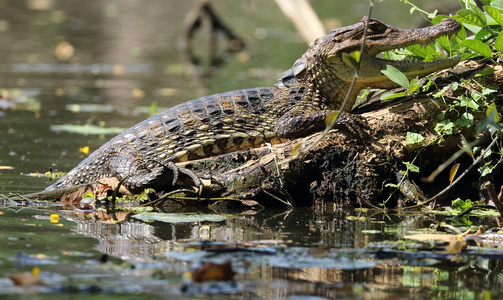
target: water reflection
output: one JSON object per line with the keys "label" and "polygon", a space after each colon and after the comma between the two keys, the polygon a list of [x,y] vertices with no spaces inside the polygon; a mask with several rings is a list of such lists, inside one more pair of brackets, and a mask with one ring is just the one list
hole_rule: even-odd
{"label": "water reflection", "polygon": [[[233,294],[240,295],[284,298],[297,295],[307,295],[331,298],[385,298],[395,295],[415,298],[436,297],[444,298],[471,297],[479,294],[484,290],[491,290],[494,295],[501,294],[500,286],[503,280],[494,274],[497,270],[498,262],[469,256],[448,254],[441,250],[436,256],[429,252],[418,253],[407,258],[385,248],[373,251],[373,242],[398,240],[403,234],[442,221],[433,216],[371,214],[352,211],[319,214],[309,210],[265,211],[251,216],[225,214],[230,218],[221,222],[171,223],[157,222],[144,223],[125,216],[118,216],[125,221],[113,223],[78,218],[73,212],[71,218],[77,225],[75,232],[98,240],[97,251],[135,263],[136,268],[127,274],[154,277],[167,268],[183,277],[183,271],[192,270],[205,261],[221,262],[231,258],[236,275],[235,280],[241,286],[232,290]],[[184,286],[185,291],[196,294],[208,292],[205,285],[192,285]],[[486,283],[484,275],[493,279]]]}

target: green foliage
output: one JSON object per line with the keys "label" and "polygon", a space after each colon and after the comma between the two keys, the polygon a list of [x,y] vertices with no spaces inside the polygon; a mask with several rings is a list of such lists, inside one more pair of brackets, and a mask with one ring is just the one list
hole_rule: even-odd
{"label": "green foliage", "polygon": [[88,197],[92,198],[96,198],[94,194],[92,192],[89,192],[85,193],[82,197],[82,198],[86,198]]}
{"label": "green foliage", "polygon": [[386,65],[386,66],[381,72],[385,75],[392,81],[396,83],[400,86],[406,89],[404,92],[393,93],[389,93],[385,94],[381,97],[381,100],[384,100],[401,97],[412,94],[418,91],[421,85],[420,80],[416,77],[409,81],[405,74],[396,68],[390,65]]}
{"label": "green foliage", "polygon": [[[384,54],[385,59],[414,59],[424,61],[431,61],[456,54],[463,60],[473,59],[489,61],[495,64],[503,61],[503,0],[480,0],[483,6],[479,8],[474,0],[460,0],[460,10],[453,16],[440,15],[437,11],[430,13],[423,10],[406,0],[400,1],[411,6],[410,13],[419,12],[436,24],[448,17],[457,20],[462,26],[461,30],[452,38],[444,37],[437,39],[435,43],[430,45],[414,45],[395,51],[389,51]],[[499,95],[498,86],[485,87],[485,77],[495,71],[489,68],[475,75],[476,80],[470,79],[450,83],[431,96],[444,99],[445,110],[435,118],[439,121],[434,128],[438,135],[435,142],[442,142],[447,135],[458,135],[467,128],[474,128],[479,132],[489,132],[493,138],[501,136],[502,125],[497,108],[501,104]],[[503,161],[503,149],[495,150],[487,149],[483,152],[480,147],[474,147],[461,136],[461,148],[475,160],[483,158],[479,171],[481,177],[491,174]],[[381,99],[388,99],[412,94],[420,90],[420,82],[415,79],[409,81],[404,74],[389,65],[382,73],[406,90],[398,93],[385,95]],[[416,133],[407,132],[406,141],[408,145],[420,144],[422,136]],[[471,200],[465,200],[458,199],[453,202],[453,207],[463,211],[471,207]],[[403,162],[406,167],[405,176],[410,172],[418,172],[419,168],[413,164],[415,159],[411,162]],[[428,91],[433,82],[427,80],[423,87],[423,91]],[[394,188],[400,187],[401,181],[398,185],[391,184],[387,185]],[[452,179],[457,170],[457,166],[455,171],[451,169]],[[480,121],[480,116],[485,114],[486,118]],[[460,87],[463,87],[463,93],[460,93]],[[418,155],[425,147],[418,150]]]}
{"label": "green foliage", "polygon": [[406,143],[409,145],[421,143],[425,138],[420,134],[411,132],[407,132],[406,139]]}
{"label": "green foliage", "polygon": [[361,52],[359,51],[354,51],[350,53],[343,53],[342,58],[343,61],[348,65],[355,69],[357,69],[358,66],[360,62],[361,56]]}
{"label": "green foliage", "polygon": [[409,81],[405,75],[400,71],[396,68],[390,65],[387,65],[384,70],[380,71],[385,75],[391,80],[396,83],[400,86],[404,88],[408,88],[409,84]]}
{"label": "green foliage", "polygon": [[460,211],[464,211],[472,207],[473,205],[471,199],[463,200],[459,198],[457,199],[452,201],[452,208],[453,208]]}
{"label": "green foliage", "polygon": [[406,166],[407,170],[407,171],[414,172],[419,172],[419,167],[410,162],[401,162]]}

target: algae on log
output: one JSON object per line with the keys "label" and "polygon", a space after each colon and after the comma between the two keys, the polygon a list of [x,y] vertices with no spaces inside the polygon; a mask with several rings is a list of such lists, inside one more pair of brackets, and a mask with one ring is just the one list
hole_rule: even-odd
{"label": "algae on log", "polygon": [[[314,143],[321,133],[316,133],[305,138],[289,141],[282,144],[236,152],[184,164],[202,174],[210,174],[219,183],[211,185],[204,193],[219,197],[236,197],[242,199],[254,199],[266,206],[288,202],[294,205],[322,205],[326,202],[334,202],[338,205],[360,206],[377,205],[383,202],[392,190],[385,184],[398,182],[399,172],[405,169],[403,162],[411,160],[418,152],[406,144],[407,132],[419,133],[425,138],[420,145],[425,145],[439,136],[434,129],[438,121],[435,117],[460,95],[480,87],[475,84],[463,87],[461,83],[456,91],[448,90],[443,98],[435,98],[431,96],[450,83],[472,78],[485,68],[494,68],[494,73],[474,79],[487,86],[495,84],[502,86],[503,71],[500,65],[485,65],[470,61],[464,61],[454,68],[442,72],[434,78],[434,90],[411,97],[386,103],[379,101],[371,101],[355,109],[369,126],[366,130],[368,136],[362,140],[344,128],[336,128],[310,150],[302,153],[298,158],[285,163],[278,163],[290,157],[299,148],[295,146],[301,144],[303,149]],[[443,162],[459,149],[459,133],[447,137],[440,145],[434,143],[422,152],[419,164],[428,172]],[[477,136],[474,126],[464,128],[462,134],[468,140],[474,140]],[[438,184],[431,191],[439,190],[445,186],[445,182],[437,180]],[[483,111],[475,117],[475,124],[486,117]],[[416,194],[406,205],[412,204],[420,200]],[[387,204],[393,206],[397,203],[391,201]],[[208,163],[214,167],[207,169]],[[478,179],[478,175],[474,172],[473,176]],[[229,163],[235,167],[229,169]]]}

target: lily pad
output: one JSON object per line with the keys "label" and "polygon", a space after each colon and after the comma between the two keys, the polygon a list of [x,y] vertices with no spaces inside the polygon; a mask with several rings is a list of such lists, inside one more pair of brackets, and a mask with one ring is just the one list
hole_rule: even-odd
{"label": "lily pad", "polygon": [[63,131],[72,133],[83,134],[93,134],[100,135],[115,134],[119,134],[123,132],[126,128],[112,127],[107,128],[99,126],[91,125],[85,124],[87,125],[79,125],[65,124],[63,125],[51,125],[51,130],[55,132],[61,132]]}
{"label": "lily pad", "polygon": [[180,214],[160,213],[150,212],[148,213],[141,213],[134,216],[136,218],[145,221],[157,221],[169,223],[184,223],[201,222],[205,221],[210,222],[219,222],[224,221],[228,219],[228,217],[220,215],[212,214]]}

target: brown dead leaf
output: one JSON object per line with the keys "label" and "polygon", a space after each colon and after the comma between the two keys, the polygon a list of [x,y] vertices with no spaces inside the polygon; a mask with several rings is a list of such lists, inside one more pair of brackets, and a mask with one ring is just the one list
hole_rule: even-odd
{"label": "brown dead leaf", "polygon": [[104,223],[115,223],[125,221],[128,216],[131,212],[122,211],[118,211],[113,214],[109,214],[107,211],[103,210],[98,210],[91,212],[79,211],[72,216],[85,220],[91,220],[98,221]]}
{"label": "brown dead leaf", "polygon": [[251,200],[242,200],[241,202],[243,205],[252,207],[257,206],[261,206],[257,201]]}
{"label": "brown dead leaf", "polygon": [[450,244],[446,246],[445,249],[447,253],[458,253],[466,250],[467,246],[467,243],[463,241],[456,240],[452,240],[448,243]]}
{"label": "brown dead leaf", "polygon": [[211,262],[207,262],[202,266],[196,270],[192,274],[192,278],[195,282],[199,282],[215,280],[220,281],[227,281],[232,279],[235,273],[232,269],[232,264],[230,260],[226,260],[223,264],[219,264]]}
{"label": "brown dead leaf", "polygon": [[407,235],[403,237],[406,239],[411,239],[420,241],[433,240],[450,242],[454,240],[458,240],[459,236],[458,235],[444,234],[431,234],[425,233],[427,234],[419,234]]}
{"label": "brown dead leaf", "polygon": [[[105,178],[98,180],[98,182],[109,186],[113,190],[118,186],[119,182],[119,181],[117,178],[113,177],[111,178]],[[130,191],[127,189],[122,185],[121,185],[118,192],[122,194],[129,195],[131,195]]]}
{"label": "brown dead leaf", "polygon": [[9,275],[8,278],[11,279],[14,284],[18,286],[43,285],[45,285],[46,284],[42,282],[38,276],[34,275],[31,273],[15,273]]}
{"label": "brown dead leaf", "polygon": [[241,216],[242,215],[252,216],[257,214],[257,211],[253,210],[248,210],[241,212]]}
{"label": "brown dead leaf", "polygon": [[[115,189],[119,182],[116,178],[104,178],[95,183],[89,184],[78,188],[72,192],[61,197],[60,201],[64,204],[74,205],[78,205],[82,199],[82,196],[89,192],[93,194],[96,198],[103,197],[107,196],[109,192],[113,191]],[[130,194],[128,190],[121,186],[118,193],[126,194]]]}

